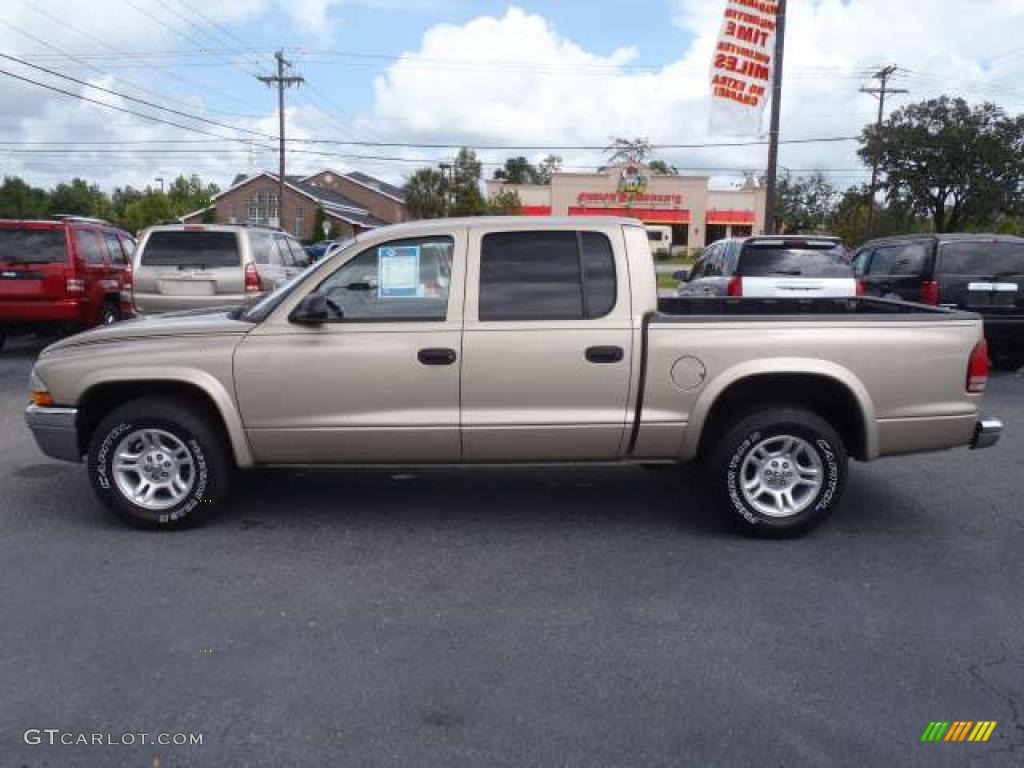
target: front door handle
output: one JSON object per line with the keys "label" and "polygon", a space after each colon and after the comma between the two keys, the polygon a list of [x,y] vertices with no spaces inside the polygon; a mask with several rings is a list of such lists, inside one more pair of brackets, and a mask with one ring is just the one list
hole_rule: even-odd
{"label": "front door handle", "polygon": [[417,355],[418,359],[421,364],[430,366],[451,365],[455,363],[457,359],[457,354],[454,349],[446,348],[427,348],[419,350]]}
{"label": "front door handle", "polygon": [[587,349],[585,353],[585,357],[588,362],[599,364],[613,364],[622,361],[624,357],[624,352],[623,348],[616,346],[595,346]]}

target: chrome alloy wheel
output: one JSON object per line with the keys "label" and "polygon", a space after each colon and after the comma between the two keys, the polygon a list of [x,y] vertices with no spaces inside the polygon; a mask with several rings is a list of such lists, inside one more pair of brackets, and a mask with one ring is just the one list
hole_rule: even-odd
{"label": "chrome alloy wheel", "polygon": [[124,496],[138,506],[151,510],[163,510],[174,506],[183,501],[195,484],[196,473],[192,454],[182,441],[170,433],[159,429],[141,429],[130,433],[119,442],[114,453],[112,469],[116,485]]}
{"label": "chrome alloy wheel", "polygon": [[792,517],[804,511],[818,495],[824,482],[823,464],[818,454],[810,443],[797,436],[781,435],[763,440],[748,453],[741,466],[740,485],[744,498],[754,509],[768,517],[779,518]]}

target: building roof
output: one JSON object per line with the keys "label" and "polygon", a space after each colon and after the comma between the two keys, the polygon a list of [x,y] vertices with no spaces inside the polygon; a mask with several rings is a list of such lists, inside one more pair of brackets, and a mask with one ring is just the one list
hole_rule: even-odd
{"label": "building roof", "polygon": [[[385,226],[390,223],[374,217],[366,207],[335,191],[316,186],[307,182],[303,178],[285,175],[285,185],[316,203],[332,216],[365,227],[374,227]],[[183,220],[200,214],[212,206],[216,200],[261,177],[265,177],[274,181],[278,181],[278,175],[265,170],[252,176],[237,174],[230,187],[211,198],[211,205],[184,215]]]}
{"label": "building roof", "polygon": [[303,182],[325,173],[330,173],[339,178],[344,178],[372,191],[382,195],[400,203],[405,203],[404,191],[396,186],[359,171],[339,172],[329,168],[325,168],[302,178]]}

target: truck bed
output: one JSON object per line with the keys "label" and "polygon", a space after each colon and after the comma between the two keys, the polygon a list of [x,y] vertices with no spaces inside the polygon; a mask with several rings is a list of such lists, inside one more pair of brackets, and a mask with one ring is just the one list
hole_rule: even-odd
{"label": "truck bed", "polygon": [[882,317],[933,322],[941,319],[960,320],[975,318],[974,314],[957,310],[871,297],[843,298],[785,298],[775,299],[757,298],[680,297],[659,299],[657,312],[650,318],[652,322],[680,322],[698,319],[708,320],[717,317],[741,318],[767,316],[780,319],[805,317],[809,315],[834,319],[866,319],[870,317]]}

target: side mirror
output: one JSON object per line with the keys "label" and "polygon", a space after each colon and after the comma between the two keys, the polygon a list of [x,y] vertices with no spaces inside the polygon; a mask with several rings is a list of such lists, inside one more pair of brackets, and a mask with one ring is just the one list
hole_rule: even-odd
{"label": "side mirror", "polygon": [[680,270],[673,273],[673,279],[680,282],[688,282],[690,278],[691,270]]}
{"label": "side mirror", "polygon": [[318,293],[311,293],[304,298],[291,314],[290,321],[294,323],[306,325],[319,325],[325,323],[329,320],[328,302],[325,296]]}

